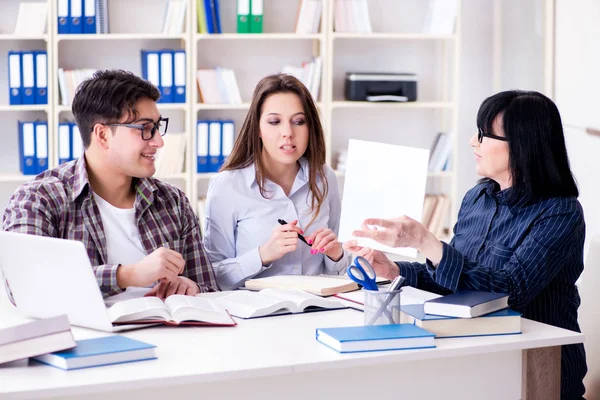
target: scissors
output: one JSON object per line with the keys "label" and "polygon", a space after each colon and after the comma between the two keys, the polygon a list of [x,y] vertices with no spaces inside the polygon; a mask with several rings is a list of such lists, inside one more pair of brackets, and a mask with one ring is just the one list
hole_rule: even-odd
{"label": "scissors", "polygon": [[376,275],[374,270],[371,264],[363,257],[358,256],[354,258],[354,262],[347,269],[347,273],[350,278],[355,282],[363,286],[366,290],[379,291],[376,283]]}

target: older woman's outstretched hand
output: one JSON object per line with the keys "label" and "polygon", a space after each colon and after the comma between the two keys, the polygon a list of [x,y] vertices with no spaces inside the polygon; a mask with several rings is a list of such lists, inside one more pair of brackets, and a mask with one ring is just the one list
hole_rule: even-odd
{"label": "older woman's outstretched hand", "polygon": [[365,220],[361,225],[361,229],[353,232],[353,236],[373,239],[377,242],[390,247],[408,247],[417,249],[435,264],[439,263],[443,254],[443,246],[439,240],[421,223],[407,216],[402,216],[398,218],[386,220],[387,219],[370,218]]}

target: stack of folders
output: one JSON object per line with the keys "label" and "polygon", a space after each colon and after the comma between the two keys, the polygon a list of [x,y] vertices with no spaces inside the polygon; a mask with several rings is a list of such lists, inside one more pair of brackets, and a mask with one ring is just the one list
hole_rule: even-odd
{"label": "stack of folders", "polygon": [[299,6],[296,21],[295,32],[298,34],[305,34],[318,33],[320,24],[323,5],[321,0],[301,0]]}
{"label": "stack of folders", "polygon": [[237,33],[241,34],[252,33],[257,34],[263,32],[263,0],[237,0]]}
{"label": "stack of folders", "polygon": [[44,1],[33,2],[21,1],[20,3],[13,33],[16,36],[21,36],[34,37],[43,35],[46,31],[47,24],[48,2]]}
{"label": "stack of folders", "polygon": [[95,69],[65,70],[59,67],[58,72],[58,81],[61,100],[61,104],[66,106],[71,105],[77,88],[84,80],[91,78],[96,71]]}
{"label": "stack of folders", "polygon": [[42,355],[32,358],[36,361],[56,367],[65,370],[69,370],[144,360],[156,359],[156,346],[119,335],[76,341],[76,347],[72,349]]}
{"label": "stack of folders", "polygon": [[167,8],[164,21],[162,33],[169,35],[175,35],[180,34],[184,32],[185,22],[185,17],[187,5],[187,0],[168,0]]}
{"label": "stack of folders", "polygon": [[242,104],[241,96],[235,75],[235,73],[232,69],[224,68],[217,68],[215,69],[201,69],[197,71],[197,81],[199,93],[199,101],[206,104],[228,104],[237,105]]}
{"label": "stack of folders", "polygon": [[76,345],[71,332],[71,327],[68,319],[66,315],[37,320],[32,322],[6,328],[0,330],[0,364],[51,352],[72,348]]}
{"label": "stack of folders", "polygon": [[19,137],[19,149],[20,171],[25,175],[36,175],[48,169],[48,126],[46,121],[40,122],[36,121],[30,122],[26,122],[18,121]]}
{"label": "stack of folders", "polygon": [[9,105],[48,104],[48,95],[47,90],[48,86],[47,65],[47,51],[8,51],[9,81]]}
{"label": "stack of folders", "polygon": [[83,148],[81,136],[78,128],[76,124],[72,122],[61,122],[58,126],[58,148],[59,164],[71,161],[79,158],[83,153]]}
{"label": "stack of folders", "polygon": [[440,194],[436,195],[426,195],[424,201],[422,222],[424,226],[438,238],[442,238],[446,236],[445,223],[450,207],[450,198],[444,194]]}
{"label": "stack of folders", "polygon": [[85,34],[108,33],[108,0],[58,0],[57,7],[57,18],[58,34]]}
{"label": "stack of folders", "polygon": [[372,31],[368,8],[368,4],[367,0],[335,0],[334,7],[334,16],[335,32],[342,32],[371,33]]}
{"label": "stack of folders", "polygon": [[232,151],[235,139],[235,128],[233,120],[201,120],[197,122],[197,146],[196,150],[197,162],[197,173],[217,172],[223,164]]}
{"label": "stack of folders", "polygon": [[[220,13],[219,0],[197,0],[197,6],[198,33],[211,34],[222,34]],[[262,29],[262,18],[261,20],[261,31]]]}
{"label": "stack of folders", "polygon": [[155,85],[160,90],[161,96],[158,103],[186,103],[186,55],[185,50],[171,50],[167,49],[158,51],[150,50],[142,50],[141,54],[142,64],[142,77]]}
{"label": "stack of folders", "polygon": [[184,172],[184,166],[186,143],[186,136],[182,133],[170,133],[163,137],[164,142],[164,146],[158,150],[156,160],[156,175],[160,177],[166,177],[176,175]]}
{"label": "stack of folders", "polygon": [[301,67],[285,65],[282,72],[294,76],[304,84],[312,95],[314,100],[317,101],[320,87],[322,68],[322,61],[321,57],[316,57],[310,62],[304,62]]}
{"label": "stack of folders", "polygon": [[435,334],[430,332],[415,325],[407,324],[392,324],[388,325],[363,326],[330,328],[320,328],[316,330],[316,339],[320,342],[328,347],[341,353],[394,350],[401,350],[431,348],[437,347],[434,345]]}
{"label": "stack of folders", "polygon": [[452,149],[452,145],[451,134],[446,132],[441,132],[436,135],[430,151],[430,157],[428,167],[428,171],[433,172],[448,171],[450,166],[450,160]]}

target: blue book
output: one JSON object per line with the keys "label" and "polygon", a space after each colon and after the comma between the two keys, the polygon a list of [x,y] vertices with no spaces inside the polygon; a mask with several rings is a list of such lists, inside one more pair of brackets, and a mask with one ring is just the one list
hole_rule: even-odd
{"label": "blue book", "polygon": [[430,314],[463,318],[472,318],[503,309],[508,308],[508,294],[487,292],[469,291],[461,291],[424,302],[424,310],[426,314]]}
{"label": "blue book", "polygon": [[510,309],[506,309],[487,314],[483,316],[475,318],[462,318],[425,314],[423,304],[416,304],[414,305],[405,305],[401,306],[401,322],[413,324],[434,333],[437,338],[441,338],[479,336],[517,334],[521,334],[521,314]]}
{"label": "blue book", "polygon": [[145,360],[156,359],[156,346],[120,335],[75,341],[77,346],[71,349],[47,354],[32,358],[39,362],[65,370],[77,369],[98,366]]}
{"label": "blue book", "polygon": [[325,345],[341,353],[394,350],[416,349],[427,348],[435,348],[434,339],[436,335],[415,325],[407,324],[394,324],[390,325],[362,326],[333,328],[320,328],[316,330],[316,339]]}

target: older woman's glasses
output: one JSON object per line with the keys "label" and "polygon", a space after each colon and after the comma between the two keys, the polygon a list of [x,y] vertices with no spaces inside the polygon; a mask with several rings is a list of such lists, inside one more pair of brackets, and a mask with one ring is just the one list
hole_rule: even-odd
{"label": "older woman's glasses", "polygon": [[478,142],[481,143],[482,143],[484,137],[486,137],[497,140],[503,141],[507,141],[509,140],[505,137],[499,136],[489,133],[484,132],[483,130],[479,129],[478,132]]}
{"label": "older woman's glasses", "polygon": [[139,129],[142,139],[148,141],[152,139],[158,131],[160,136],[164,136],[167,132],[169,118],[162,118],[157,122],[150,122],[143,124],[104,124],[107,126],[113,126],[117,127],[120,126],[135,129]]}

